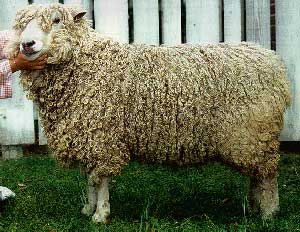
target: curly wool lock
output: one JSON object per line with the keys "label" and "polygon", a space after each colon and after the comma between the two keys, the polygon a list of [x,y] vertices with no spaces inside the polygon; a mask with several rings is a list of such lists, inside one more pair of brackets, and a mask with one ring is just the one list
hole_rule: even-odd
{"label": "curly wool lock", "polygon": [[233,45],[224,44],[199,46],[185,45],[171,47],[121,44],[110,39],[99,36],[84,19],[77,23],[72,21],[70,12],[61,5],[53,5],[49,7],[32,7],[18,14],[15,27],[19,35],[26,25],[33,17],[38,19],[43,30],[49,30],[48,12],[55,8],[64,15],[65,27],[54,34],[48,51],[50,63],[37,79],[31,72],[22,71],[21,78],[22,83],[32,99],[38,103],[45,133],[56,158],[64,165],[70,165],[79,161],[97,183],[97,177],[117,175],[131,157],[148,162],[173,163],[178,165],[201,164],[210,159],[217,159],[239,170],[246,175],[263,178],[276,174],[278,162],[278,137],[283,125],[283,113],[290,100],[285,70],[281,61],[273,52],[248,43]]}

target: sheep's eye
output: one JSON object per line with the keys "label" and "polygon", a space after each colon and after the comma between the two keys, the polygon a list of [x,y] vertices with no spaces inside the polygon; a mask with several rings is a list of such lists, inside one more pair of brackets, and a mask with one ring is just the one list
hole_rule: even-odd
{"label": "sheep's eye", "polygon": [[59,24],[60,22],[60,18],[54,18],[53,21],[54,24]]}

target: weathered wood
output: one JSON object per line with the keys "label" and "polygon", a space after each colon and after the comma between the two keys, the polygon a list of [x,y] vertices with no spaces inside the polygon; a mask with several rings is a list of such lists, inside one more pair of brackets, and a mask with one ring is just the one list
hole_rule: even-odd
{"label": "weathered wood", "polygon": [[5,160],[11,159],[15,159],[19,158],[23,156],[23,151],[22,146],[10,146],[12,145],[8,146],[2,145],[1,147],[2,159]]}
{"label": "weathered wood", "polygon": [[95,29],[100,33],[108,36],[116,40],[124,43],[128,43],[129,39],[128,15],[128,0],[117,0],[111,1],[103,0],[99,0],[94,2],[94,8],[97,13],[95,16]]}
{"label": "weathered wood", "polygon": [[271,42],[270,19],[270,0],[246,0],[246,37],[247,41],[251,41],[259,44],[266,48],[270,48],[271,46]]}
{"label": "weathered wood", "polygon": [[33,106],[32,102],[26,99],[21,88],[18,85],[18,78],[19,72],[14,77],[13,92],[14,96],[10,99],[5,99],[0,101],[0,144],[3,145],[34,144],[34,135]]}
{"label": "weathered wood", "polygon": [[81,5],[87,12],[87,17],[88,19],[93,20],[93,0],[64,0],[64,4],[77,5]]}
{"label": "weathered wood", "polygon": [[145,43],[149,44],[158,45],[159,43],[159,13],[158,0],[133,0],[134,32],[134,42],[139,43]]}
{"label": "weathered wood", "polygon": [[241,0],[224,0],[224,41],[227,42],[231,42],[235,43],[236,42],[240,42],[242,39],[242,21],[241,23],[242,18],[242,14],[241,9],[242,11],[241,4]]}
{"label": "weathered wood", "polygon": [[164,44],[173,45],[180,44],[181,42],[181,0],[162,0],[162,43]]}
{"label": "weathered wood", "polygon": [[28,3],[28,1],[26,0],[9,0],[11,1],[4,0],[0,0],[1,7],[0,8],[0,30],[7,30],[12,28],[14,21],[15,15],[18,9],[25,7]]}
{"label": "weathered wood", "polygon": [[209,0],[211,1],[203,0],[186,0],[186,37],[187,43],[218,43],[220,38],[220,34],[219,8],[220,0]]}
{"label": "weathered wood", "polygon": [[[1,147],[2,155],[5,159],[21,157],[23,154],[21,146],[13,146],[15,145],[26,144],[30,144],[34,143],[34,134],[33,111],[33,104],[31,101],[27,100],[19,83],[19,72],[13,74],[13,81],[12,85],[13,91],[13,97],[6,99],[0,99],[0,143]],[[11,30],[17,10],[24,7],[28,4],[28,0],[15,0],[7,1],[1,0],[0,3],[1,4],[0,11],[0,30]]]}
{"label": "weathered wood", "polygon": [[284,128],[281,135],[281,140],[286,141],[299,141],[300,139],[300,69],[300,23],[299,25],[300,19],[300,0],[276,0],[276,49],[277,53],[281,56],[286,65],[290,82],[290,87],[292,100],[292,104],[287,110],[285,115]]}

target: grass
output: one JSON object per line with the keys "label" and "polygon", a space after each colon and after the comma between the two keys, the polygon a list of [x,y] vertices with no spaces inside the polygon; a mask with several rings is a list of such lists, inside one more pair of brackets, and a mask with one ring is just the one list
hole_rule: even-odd
{"label": "grass", "polygon": [[247,197],[248,179],[240,175],[236,172],[219,164],[214,163],[198,168],[184,168],[176,169],[157,165],[149,166],[133,162],[128,165],[121,176],[113,178],[110,185],[112,220],[109,225],[94,225],[88,217],[81,215],[80,211],[86,201],[85,197],[86,185],[85,180],[80,174],[78,169],[66,170],[61,168],[49,157],[33,155],[16,160],[0,161],[0,185],[5,186],[13,190],[17,195],[16,199],[7,202],[3,213],[0,217],[0,231],[11,232],[15,231],[19,232],[44,231],[48,232],[73,231],[87,232],[100,231],[113,231],[117,232],[144,231],[184,232],[203,231],[300,231],[300,155],[294,154],[282,155],[279,182],[281,211],[277,218],[271,221],[262,221],[259,217],[247,214]]}

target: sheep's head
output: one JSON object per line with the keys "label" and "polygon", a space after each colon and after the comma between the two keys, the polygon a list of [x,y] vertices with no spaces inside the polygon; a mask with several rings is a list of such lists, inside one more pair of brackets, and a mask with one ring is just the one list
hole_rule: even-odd
{"label": "sheep's head", "polygon": [[86,12],[73,7],[62,5],[64,4],[36,5],[33,4],[17,12],[14,27],[17,36],[15,40],[8,49],[9,56],[15,56],[20,51],[27,60],[33,60],[45,53],[49,55],[48,63],[54,63],[52,64],[62,63],[70,60],[73,52],[80,43],[80,41],[85,35],[89,27],[88,21],[83,17]]}

